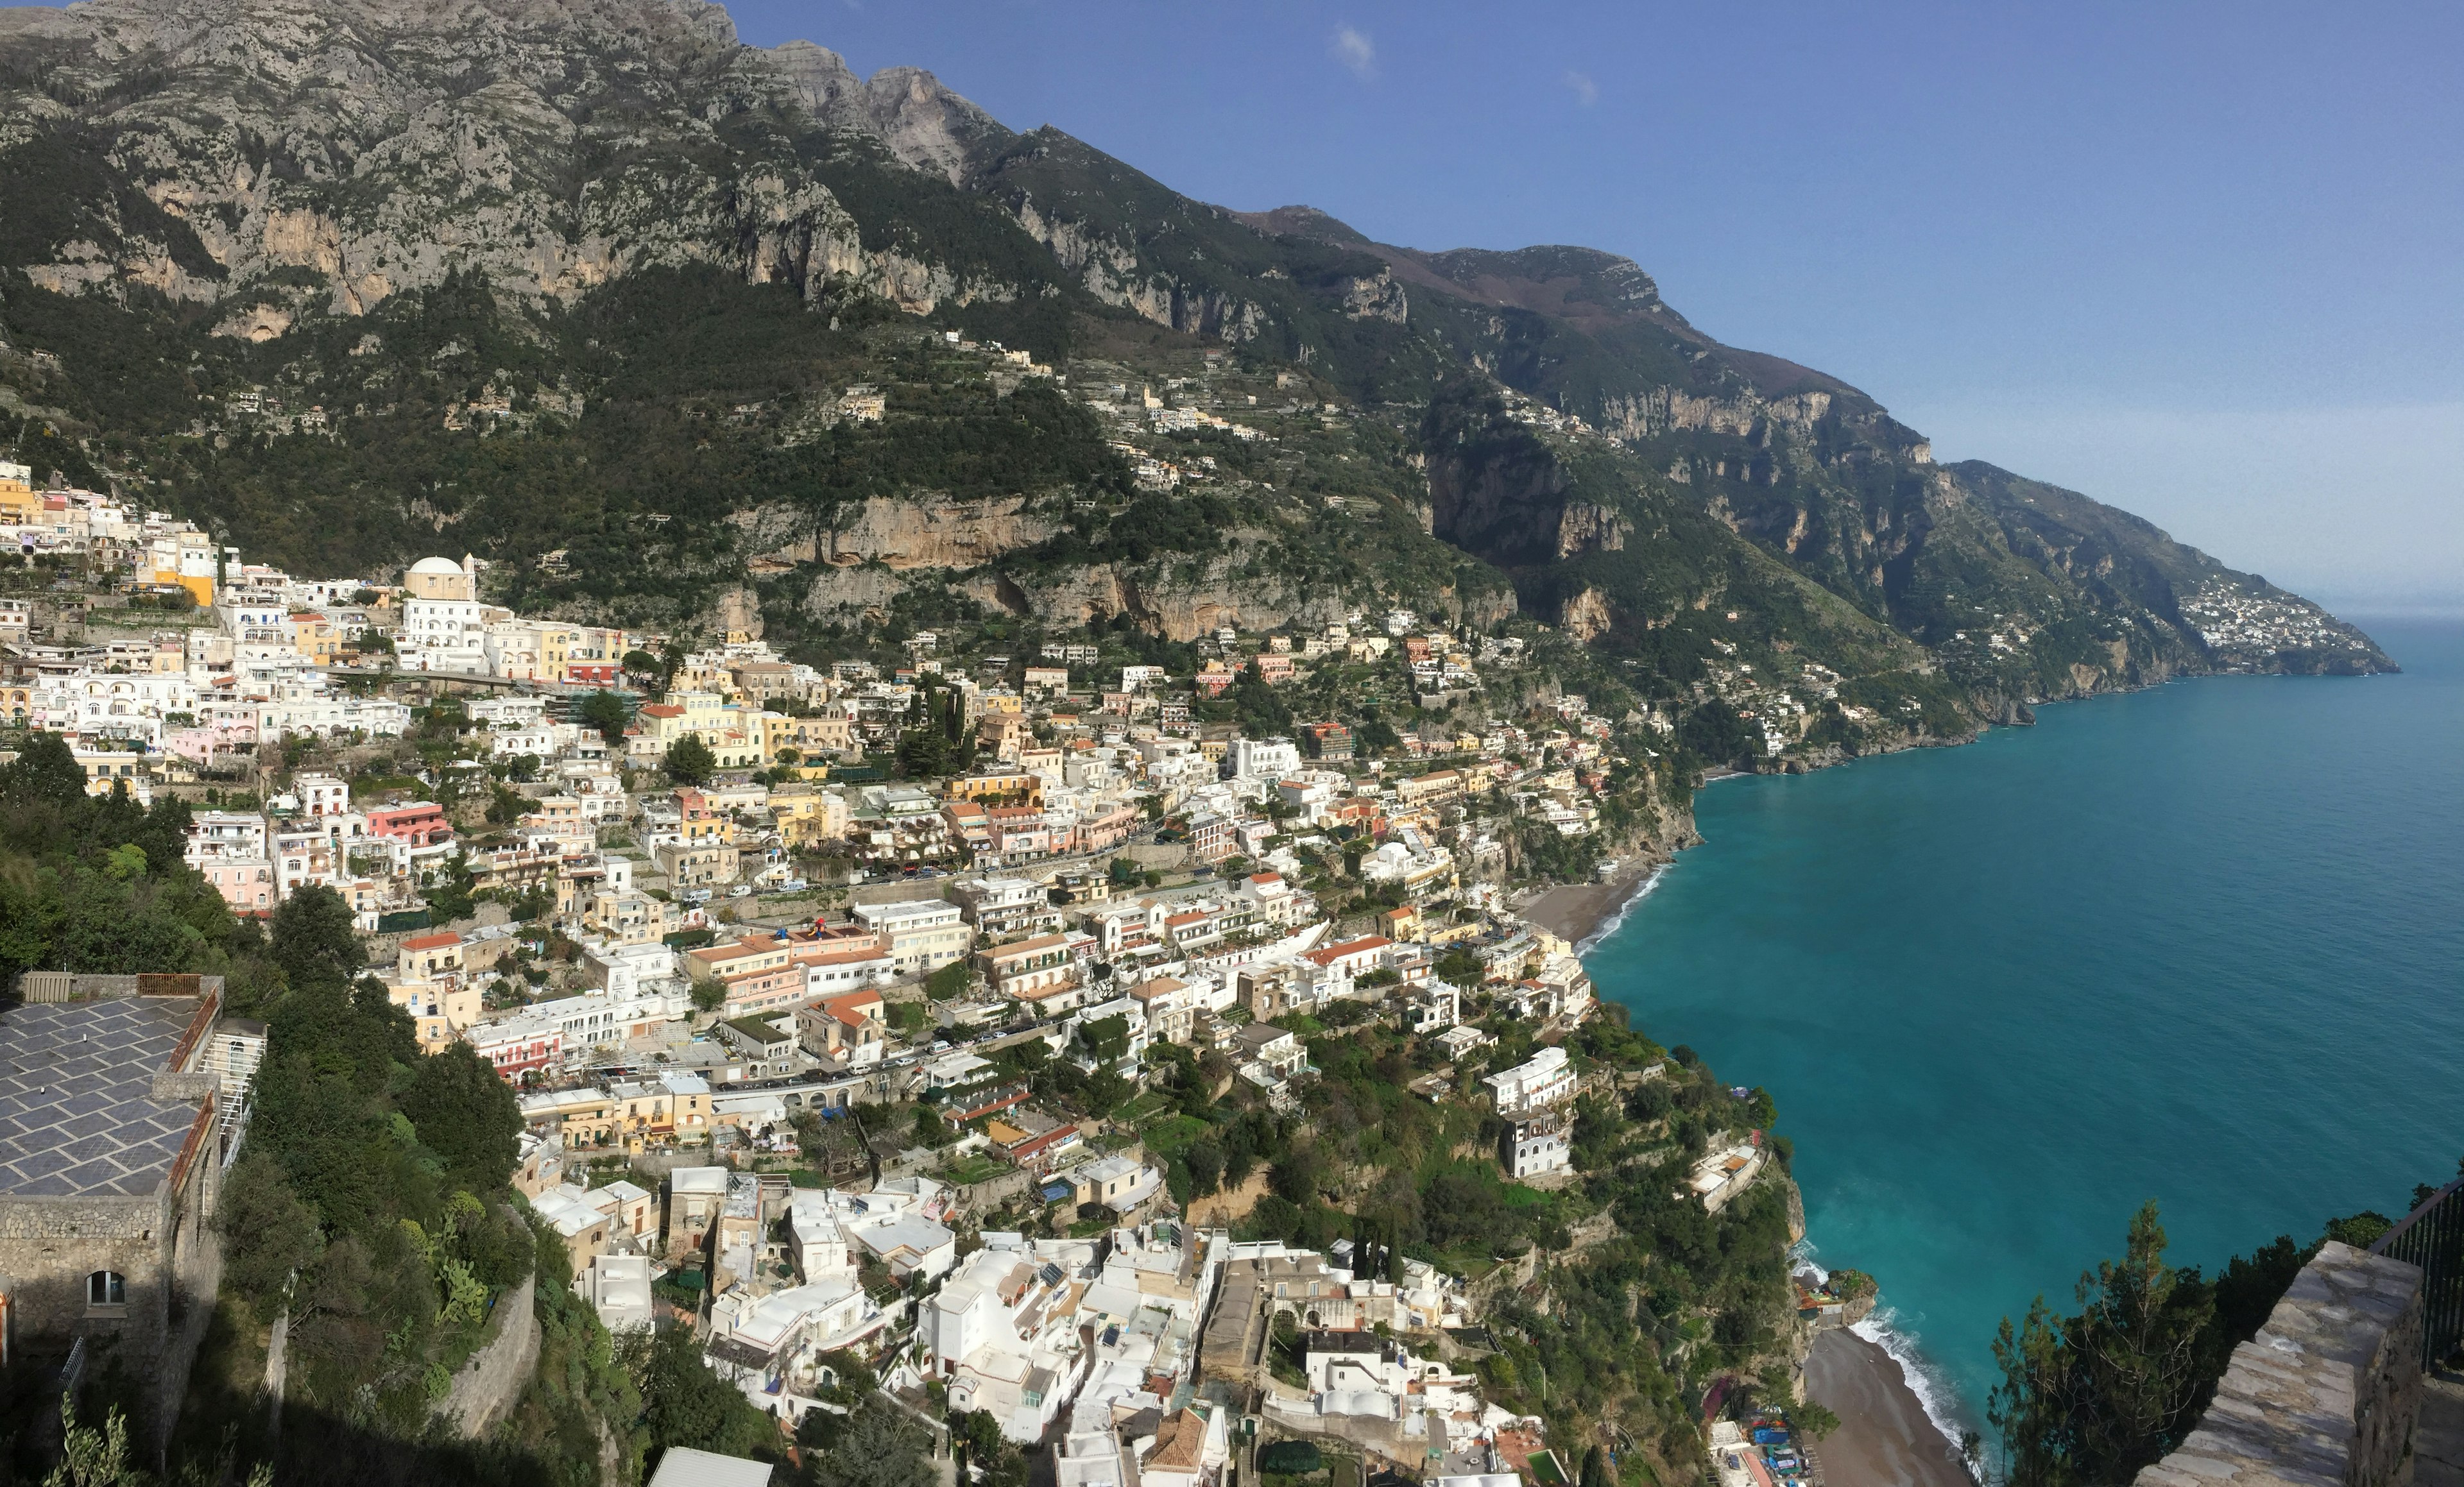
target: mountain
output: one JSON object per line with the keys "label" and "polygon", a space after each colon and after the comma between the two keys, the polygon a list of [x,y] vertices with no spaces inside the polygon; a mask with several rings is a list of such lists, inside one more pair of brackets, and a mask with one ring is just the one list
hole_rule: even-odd
{"label": "mountain", "polygon": [[1124,625],[1167,645],[1231,622],[1257,627],[1399,604],[1485,627],[1536,619],[1588,643],[1589,666],[1677,713],[1746,699],[1773,677],[1824,692],[1823,726],[1854,747],[1962,733],[2038,700],[2221,668],[2370,671],[2389,663],[2360,631],[2108,506],[1977,463],[1947,466],[1866,392],[1784,359],[1726,346],[1686,320],[1631,260],[1576,246],[1433,252],[1381,244],[1308,207],[1239,213],[1194,200],[1054,128],[1016,133],[913,68],[858,77],[821,46],[743,47],[722,10],[692,0],[91,0],[0,14],[0,437],[32,463],[197,514],[250,552],[314,572],[366,571],[439,550],[478,552],[508,602],[686,628],[751,618],[814,656],[877,644],[903,625],[990,625],[1000,638]]}

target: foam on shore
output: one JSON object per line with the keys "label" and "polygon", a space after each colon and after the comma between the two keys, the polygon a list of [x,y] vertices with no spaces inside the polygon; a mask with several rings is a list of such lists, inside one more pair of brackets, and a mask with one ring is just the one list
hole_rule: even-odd
{"label": "foam on shore", "polygon": [[1673,863],[1660,864],[1646,874],[1620,905],[1576,944],[1575,952],[1578,956],[1585,955],[1617,930],[1634,908],[1658,886],[1662,878],[1673,866]]}
{"label": "foam on shore", "polygon": [[[1895,1309],[1878,1304],[1875,1310],[1847,1329],[1881,1349],[1899,1367],[1905,1385],[1927,1418],[1958,1455],[1964,1428],[1960,1419],[1958,1392],[1938,1367],[1924,1358],[1916,1332],[1903,1326]],[[1818,1247],[1809,1236],[1793,1244],[1788,1252],[1792,1273],[1812,1270],[1818,1283],[1828,1283],[1830,1269],[1820,1263]]]}
{"label": "foam on shore", "polygon": [[1930,1421],[1958,1456],[1963,1436],[1958,1392],[1942,1371],[1922,1355],[1918,1335],[1904,1327],[1895,1309],[1877,1305],[1877,1309],[1848,1330],[1879,1346],[1899,1366],[1905,1384]]}

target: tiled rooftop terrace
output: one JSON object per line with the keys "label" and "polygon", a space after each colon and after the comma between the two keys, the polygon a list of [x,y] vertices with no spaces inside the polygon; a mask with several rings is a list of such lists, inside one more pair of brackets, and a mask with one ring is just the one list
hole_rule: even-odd
{"label": "tiled rooftop terrace", "polygon": [[90,1001],[21,1005],[0,1015],[0,1194],[39,1196],[143,1196],[154,1192],[165,1178],[198,1115],[195,1103],[157,1104],[151,1097],[153,1077],[168,1061],[200,1003],[192,997],[121,996]]}

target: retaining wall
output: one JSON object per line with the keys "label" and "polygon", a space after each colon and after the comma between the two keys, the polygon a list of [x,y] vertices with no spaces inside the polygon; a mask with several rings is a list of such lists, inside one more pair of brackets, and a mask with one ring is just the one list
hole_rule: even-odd
{"label": "retaining wall", "polygon": [[2422,1389],[2422,1272],[2413,1265],[2329,1242],[2299,1274],[2255,1338],[2237,1346],[2211,1405],[2179,1449],[2139,1474],[2134,1487],[2390,1487],[2409,1480]]}
{"label": "retaining wall", "polygon": [[536,1368],[540,1338],[534,1303],[536,1277],[500,1298],[497,1309],[504,1319],[496,1337],[473,1355],[453,1377],[451,1390],[440,1410],[466,1436],[476,1437],[518,1397]]}

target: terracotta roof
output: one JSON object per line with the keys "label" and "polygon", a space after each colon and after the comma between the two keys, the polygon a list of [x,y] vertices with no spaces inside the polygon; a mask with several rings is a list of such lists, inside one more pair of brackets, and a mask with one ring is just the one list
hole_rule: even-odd
{"label": "terracotta roof", "polygon": [[826,999],[821,1003],[822,1011],[848,1026],[861,1026],[869,1021],[870,1011],[883,1005],[883,999],[877,992],[864,991]]}
{"label": "terracotta roof", "polygon": [[1305,958],[1321,967],[1329,965],[1336,960],[1353,954],[1385,948],[1394,943],[1383,936],[1373,935],[1309,952]]}
{"label": "terracotta roof", "polygon": [[985,952],[988,958],[997,961],[1008,959],[1023,954],[1039,952],[1060,947],[1068,943],[1069,937],[1060,933],[1051,933],[990,950]]}
{"label": "terracotta roof", "polygon": [[1199,1466],[1207,1432],[1207,1422],[1192,1409],[1185,1407],[1163,1422],[1153,1448],[1140,1465],[1147,1471],[1196,1471]]}
{"label": "terracotta roof", "polygon": [[415,951],[441,948],[447,946],[460,946],[459,935],[450,932],[440,932],[408,940],[402,943],[402,949]]}

